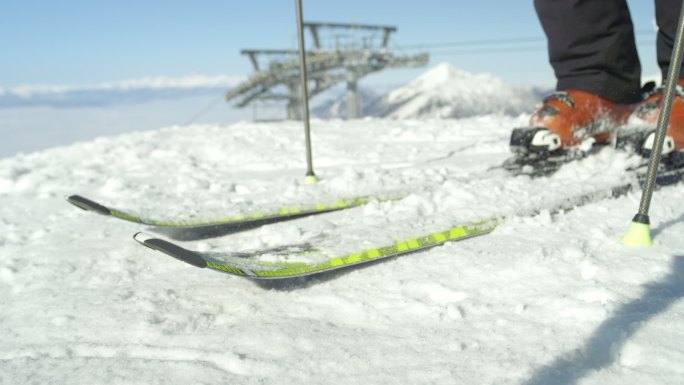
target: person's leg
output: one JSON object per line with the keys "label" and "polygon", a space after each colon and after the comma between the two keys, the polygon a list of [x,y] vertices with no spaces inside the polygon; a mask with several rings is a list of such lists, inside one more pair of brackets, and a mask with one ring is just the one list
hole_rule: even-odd
{"label": "person's leg", "polygon": [[[682,2],[681,0],[655,0],[656,10],[656,22],[659,28],[657,39],[657,58],[661,71],[663,79],[666,78],[671,58],[672,51]],[[680,70],[680,78],[684,77],[684,71]]]}
{"label": "person's leg", "polygon": [[[617,103],[634,103],[640,99],[641,68],[635,44],[633,27],[626,0],[534,0],[535,7],[548,41],[549,58],[557,79],[557,90],[575,89],[595,94]],[[678,0],[662,0],[663,3],[673,3]]]}

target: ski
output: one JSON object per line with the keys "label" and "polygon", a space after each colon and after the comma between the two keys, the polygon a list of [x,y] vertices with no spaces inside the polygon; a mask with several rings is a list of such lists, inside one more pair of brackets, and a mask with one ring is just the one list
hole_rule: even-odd
{"label": "ski", "polygon": [[252,229],[263,225],[352,208],[364,205],[372,201],[382,201],[397,200],[406,196],[401,194],[383,196],[373,196],[369,195],[340,199],[334,201],[309,204],[301,204],[278,208],[273,210],[258,211],[244,215],[227,216],[212,220],[192,219],[167,220],[148,218],[136,213],[107,206],[79,195],[73,195],[66,197],[67,201],[77,207],[84,210],[134,223],[152,226],[154,230],[179,240],[190,240],[208,238],[227,234],[232,232]]}
{"label": "ski", "polygon": [[[342,255],[330,254],[310,244],[305,244],[249,253],[209,252],[189,250],[173,243],[144,233],[136,233],[133,238],[141,244],[199,268],[207,268],[233,275],[255,279],[283,279],[300,277],[310,275],[421,251],[450,242],[459,241],[489,233],[506,220],[504,215],[465,224],[457,224],[441,231],[428,233],[405,239],[398,239],[391,243],[377,247],[364,249]],[[632,172],[637,175],[629,181],[612,187],[565,198],[554,207],[543,207],[521,215],[533,215],[545,209],[555,213],[608,198],[621,196],[640,187],[643,181],[643,167]],[[660,172],[656,181],[659,186],[671,185],[684,179],[684,169],[673,169]]]}
{"label": "ski", "polygon": [[[179,260],[200,268],[208,268],[221,272],[254,279],[273,279],[296,278],[356,265],[424,250],[452,241],[462,240],[491,232],[501,222],[497,217],[492,219],[453,227],[445,231],[433,233],[414,238],[396,241],[391,244],[376,248],[370,248],[340,256],[328,256],[323,250],[317,250],[310,244],[286,247],[279,250],[260,251],[251,253],[202,252],[185,249],[171,242],[141,232],[134,235],[135,240],[146,247],[159,251]],[[301,262],[302,258],[311,259],[324,259],[324,261],[316,263]],[[267,256],[275,261],[259,260],[263,256]]]}

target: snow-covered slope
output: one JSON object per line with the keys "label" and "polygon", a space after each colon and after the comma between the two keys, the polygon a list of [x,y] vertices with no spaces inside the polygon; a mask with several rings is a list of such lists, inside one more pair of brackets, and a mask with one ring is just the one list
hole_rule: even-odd
{"label": "snow-covered slope", "polygon": [[530,111],[539,98],[534,89],[528,88],[516,87],[506,84],[503,80],[487,74],[474,74],[455,68],[447,63],[442,63],[429,70],[408,84],[389,93],[376,101],[369,109],[371,115],[392,118],[459,118],[492,113],[516,114]]}
{"label": "snow-covered slope", "polygon": [[145,228],[77,210],[62,200],[65,195],[79,193],[124,208],[144,208],[170,216],[227,213],[264,205],[404,188],[415,192],[402,202],[386,202],[319,217],[302,219],[183,245],[204,250],[247,250],[325,239],[329,234],[343,234],[346,238],[337,248],[369,247],[395,233],[416,234],[436,226],[546,204],[623,179],[624,155],[608,150],[544,179],[488,177],[485,170],[508,156],[507,141],[509,129],[526,119],[496,115],[454,120],[376,120],[313,122],[314,161],[321,184],[303,185],[304,161],[301,126],[297,122],[182,126],[97,140],[0,160],[0,384],[184,384],[188,383],[277,384],[675,384],[683,378],[684,283],[682,185],[656,192],[651,215],[655,247],[629,250],[618,243],[639,203],[637,193],[558,214],[514,215],[492,234],[376,264],[283,285],[258,285],[251,281],[192,267],[135,244],[130,235]]}

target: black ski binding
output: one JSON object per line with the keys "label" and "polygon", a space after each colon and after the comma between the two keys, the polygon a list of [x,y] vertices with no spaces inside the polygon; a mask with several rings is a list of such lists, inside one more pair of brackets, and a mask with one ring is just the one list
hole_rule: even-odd
{"label": "black ski binding", "polygon": [[[656,131],[655,127],[649,126],[636,126],[634,127],[625,127],[620,129],[616,136],[616,148],[637,154],[647,159],[651,157],[651,150],[654,144]],[[675,145],[673,139],[667,135],[664,141],[661,159],[660,163],[664,170],[672,170],[684,167],[684,152],[680,151],[674,151]]]}
{"label": "black ski binding", "polygon": [[516,155],[508,159],[502,164],[502,168],[515,175],[520,175],[541,176],[548,175],[554,172],[564,164],[577,159],[583,158],[585,155],[581,150],[572,150],[562,149],[560,140],[556,135],[549,132],[546,128],[540,127],[522,127],[514,129],[511,135],[510,144],[511,151]]}

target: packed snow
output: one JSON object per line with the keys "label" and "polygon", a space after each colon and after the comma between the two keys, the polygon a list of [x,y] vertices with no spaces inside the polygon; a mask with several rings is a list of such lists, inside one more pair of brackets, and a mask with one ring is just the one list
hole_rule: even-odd
{"label": "packed snow", "polygon": [[[313,120],[314,167],[321,180],[317,185],[305,185],[303,130],[300,122],[177,125],[158,130],[121,134],[0,160],[0,384],[48,383],[61,384],[142,384],[197,383],[265,384],[301,383],[330,384],[673,384],[684,378],[684,257],[682,185],[663,188],[655,194],[651,210],[654,247],[633,249],[619,243],[638,205],[638,192],[558,212],[549,209],[578,194],[602,190],[627,178],[623,169],[635,159],[609,148],[548,178],[509,177],[492,168],[509,156],[507,140],[512,127],[526,124],[526,116],[495,113],[456,119],[407,119]],[[281,283],[261,283],[188,265],[136,244],[131,235],[152,229],[78,210],[62,199],[75,192],[117,207],[165,217],[224,215],[292,203],[324,200],[402,190],[410,195],[401,201],[372,203],[358,208],[261,227],[250,231],[181,244],[189,248],[214,251],[244,251],[317,241],[340,253],[430,232],[445,225],[504,215],[508,219],[491,234],[368,265]]]}

